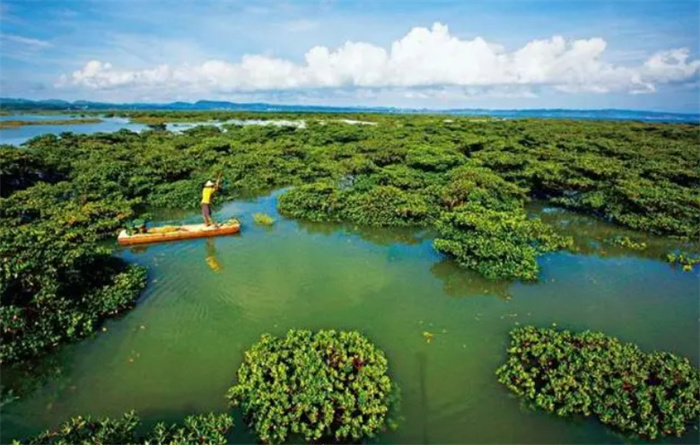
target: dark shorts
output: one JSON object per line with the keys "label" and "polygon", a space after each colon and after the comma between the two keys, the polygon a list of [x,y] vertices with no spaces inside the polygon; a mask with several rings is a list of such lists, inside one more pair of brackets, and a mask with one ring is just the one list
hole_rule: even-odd
{"label": "dark shorts", "polygon": [[202,215],[205,219],[206,220],[211,218],[211,213],[210,204],[206,204],[202,203],[201,205],[201,209]]}

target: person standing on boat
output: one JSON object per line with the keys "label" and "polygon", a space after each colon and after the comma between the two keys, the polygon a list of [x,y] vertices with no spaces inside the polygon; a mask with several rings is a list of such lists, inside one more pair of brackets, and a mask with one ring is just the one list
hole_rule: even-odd
{"label": "person standing on boat", "polygon": [[[201,209],[204,220],[206,226],[211,226],[213,222],[211,216],[211,206],[214,193],[219,190],[219,178],[217,178],[216,184],[210,180],[207,181],[203,189],[202,194]],[[218,225],[214,223],[215,226]]]}

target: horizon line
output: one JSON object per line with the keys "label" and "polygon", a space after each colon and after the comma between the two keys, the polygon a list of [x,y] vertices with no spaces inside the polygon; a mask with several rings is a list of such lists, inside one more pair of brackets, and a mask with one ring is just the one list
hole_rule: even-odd
{"label": "horizon line", "polygon": [[700,109],[694,112],[684,111],[666,111],[646,109],[614,108],[563,108],[559,107],[553,108],[495,108],[481,107],[477,108],[461,107],[446,108],[428,107],[410,107],[386,105],[337,105],[303,104],[260,102],[233,102],[228,100],[200,99],[190,101],[178,100],[168,102],[164,101],[130,101],[126,102],[94,101],[86,99],[76,99],[72,100],[60,99],[30,99],[19,97],[0,97],[0,105],[5,101],[25,101],[40,104],[44,102],[61,102],[71,105],[82,102],[105,105],[125,106],[142,104],[151,106],[179,104],[195,105],[200,102],[217,102],[235,105],[262,105],[282,107],[321,108],[335,109],[384,110],[429,111],[441,112],[460,111],[489,111],[493,112],[530,111],[567,111],[608,112],[612,111],[621,112],[668,114],[695,116],[700,116]]}

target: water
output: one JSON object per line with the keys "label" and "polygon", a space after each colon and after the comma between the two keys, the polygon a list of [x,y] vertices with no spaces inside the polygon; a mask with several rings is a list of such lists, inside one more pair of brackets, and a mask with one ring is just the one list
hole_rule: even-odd
{"label": "water", "polygon": [[[148,127],[146,125],[131,123],[128,119],[115,117],[111,118],[99,117],[104,121],[99,123],[66,124],[52,125],[27,125],[14,128],[6,128],[0,129],[0,144],[6,144],[18,146],[26,142],[35,137],[47,134],[53,134],[58,135],[64,132],[70,132],[78,134],[92,134],[102,132],[109,133],[118,131],[122,129],[138,132]],[[22,115],[2,116],[2,120],[31,120],[35,121],[44,120],[54,120],[75,119],[80,116],[71,115],[67,116],[58,114],[50,115],[36,115],[28,114]]]}
{"label": "water", "polygon": [[35,121],[58,120],[71,120],[80,119],[81,116],[73,114],[51,114],[47,115],[31,114],[16,114],[12,115],[0,115],[0,121]]}
{"label": "water", "polygon": [[618,121],[627,121],[679,123],[700,123],[700,113],[680,113],[628,110],[617,109],[601,110],[549,109],[498,110],[478,109],[457,109],[455,110],[447,110],[444,114],[475,116],[483,116],[506,119],[541,118],[554,119],[595,120]]}
{"label": "water", "polygon": [[[662,349],[688,356],[697,366],[700,362],[698,274],[679,271],[655,258],[674,243],[649,237],[649,251],[640,255],[624,249],[593,248],[592,236],[628,233],[589,218],[536,206],[531,210],[578,235],[581,254],[557,253],[542,257],[542,281],[536,284],[490,283],[444,259],[431,248],[431,232],[406,230],[369,230],[332,224],[301,223],[284,219],[275,213],[275,194],[253,201],[227,203],[215,216],[220,220],[237,215],[243,222],[241,235],[157,245],[122,252],[124,259],[149,267],[149,284],[136,309],[106,323],[106,331],[56,352],[28,373],[5,371],[2,382],[36,388],[26,396],[2,408],[2,441],[39,432],[75,414],[118,415],[129,408],[138,410],[147,423],[162,419],[173,421],[188,413],[226,410],[225,392],[233,382],[244,351],[265,332],[282,334],[291,328],[327,328],[358,329],[388,353],[391,373],[402,389],[402,423],[398,430],[381,436],[380,443],[622,443],[626,440],[592,420],[568,420],[521,408],[519,401],[497,382],[494,371],[504,361],[509,329],[524,324],[598,330],[638,344],[645,350]],[[234,412],[237,424],[230,441],[249,444],[255,440],[241,423],[240,413]],[[278,221],[270,228],[253,226],[251,214],[262,211],[273,215]],[[668,442],[699,443],[697,430]],[[173,213],[159,216],[189,222],[198,220],[198,216]],[[426,343],[422,331],[434,332],[434,341]]]}
{"label": "water", "polygon": [[[486,110],[479,109],[429,110],[366,108],[332,108],[308,109],[304,107],[284,107],[280,109],[274,107],[266,111],[286,111],[291,112],[314,111],[331,113],[335,112],[394,113],[423,114],[439,113],[447,115],[473,116],[477,119],[482,118],[486,120],[490,118],[507,119],[537,118],[560,119],[628,121],[682,123],[700,123],[700,115],[696,114],[670,113],[627,110]],[[91,134],[101,132],[113,132],[123,129],[139,132],[147,128],[147,125],[132,123],[126,118],[103,118],[104,122],[93,124],[59,125],[34,125],[0,130],[0,143],[18,146],[37,136],[45,134],[59,134],[63,132],[71,132],[81,134]],[[305,128],[307,124],[302,120],[266,119],[233,119],[223,122],[179,122],[166,124],[167,130],[175,132],[181,132],[199,125],[208,125],[220,127],[227,125],[269,125]],[[17,114],[13,115],[0,116],[0,121],[9,120],[29,120],[78,119],[81,115],[73,114],[51,114],[47,115],[31,114]],[[339,119],[335,121],[355,125],[376,125],[376,123],[347,119]]]}
{"label": "water", "polygon": [[[100,117],[104,122],[87,124],[33,125],[27,125],[14,128],[8,128],[0,129],[0,144],[6,144],[18,146],[35,137],[47,134],[59,135],[64,132],[70,132],[78,134],[92,134],[102,132],[109,133],[118,131],[122,129],[139,132],[149,127],[143,124],[133,123],[128,119],[115,117],[111,118]],[[248,119],[234,119],[222,122],[188,122],[166,123],[167,130],[174,132],[182,132],[200,125],[222,127],[226,125],[258,125],[289,126],[297,128],[306,128],[305,122],[298,120],[286,120],[272,119],[268,120]],[[81,117],[75,115],[66,115],[56,114],[50,115],[20,114],[16,115],[0,116],[0,120],[18,120],[31,121],[77,119]]]}
{"label": "water", "polygon": [[300,128],[301,129],[306,128],[306,123],[302,120],[267,119],[265,120],[255,119],[232,119],[220,122],[179,122],[166,124],[167,131],[178,132],[182,132],[201,125],[206,126],[213,126],[221,128],[225,131],[227,130],[223,126],[230,125],[245,126],[250,125],[288,127]]}

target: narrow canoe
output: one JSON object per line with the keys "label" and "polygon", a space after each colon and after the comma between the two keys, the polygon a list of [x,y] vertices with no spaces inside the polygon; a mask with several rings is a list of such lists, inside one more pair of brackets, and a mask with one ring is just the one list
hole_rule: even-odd
{"label": "narrow canoe", "polygon": [[126,230],[122,230],[118,236],[118,241],[120,245],[132,245],[189,239],[196,238],[220,236],[227,235],[239,232],[240,228],[240,223],[236,222],[234,223],[225,223],[218,226],[218,227],[201,224],[183,225],[162,230],[164,228],[155,228],[149,229],[147,233],[127,234]]}

